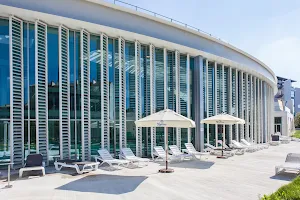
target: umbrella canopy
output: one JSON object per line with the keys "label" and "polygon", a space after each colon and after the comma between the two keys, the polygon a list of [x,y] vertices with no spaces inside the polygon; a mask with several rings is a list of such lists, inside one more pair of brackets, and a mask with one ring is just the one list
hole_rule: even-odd
{"label": "umbrella canopy", "polygon": [[168,109],[166,109],[150,115],[139,120],[135,121],[136,126],[139,127],[166,127],[185,128],[191,128],[195,127],[195,122],[192,120],[177,113],[172,110]]}
{"label": "umbrella canopy", "polygon": [[216,115],[205,119],[201,120],[201,123],[210,124],[217,124],[224,125],[241,124],[245,124],[245,120],[238,118],[228,114],[223,113],[223,114]]}

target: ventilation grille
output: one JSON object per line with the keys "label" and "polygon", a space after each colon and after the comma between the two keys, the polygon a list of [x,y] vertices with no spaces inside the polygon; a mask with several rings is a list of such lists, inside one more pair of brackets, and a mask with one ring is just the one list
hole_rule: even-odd
{"label": "ventilation grille", "polygon": [[14,164],[14,168],[18,168],[22,167],[23,163],[24,151],[24,146],[23,142],[24,138],[23,136],[24,132],[24,119],[23,96],[23,34],[23,22],[15,17],[10,17],[9,25],[10,39],[10,86],[11,90],[10,99],[10,128],[11,134],[13,138],[11,138],[12,144],[12,151],[11,160]]}

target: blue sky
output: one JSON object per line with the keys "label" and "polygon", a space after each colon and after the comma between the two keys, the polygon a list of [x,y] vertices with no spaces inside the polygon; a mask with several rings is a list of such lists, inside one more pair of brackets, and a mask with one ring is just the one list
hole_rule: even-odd
{"label": "blue sky", "polygon": [[269,66],[277,75],[293,79],[299,82],[294,85],[300,86],[300,61],[299,63],[300,53],[300,0],[180,0],[122,0],[128,3],[133,4],[164,15],[178,20],[199,28],[214,35],[251,54],[259,59]]}

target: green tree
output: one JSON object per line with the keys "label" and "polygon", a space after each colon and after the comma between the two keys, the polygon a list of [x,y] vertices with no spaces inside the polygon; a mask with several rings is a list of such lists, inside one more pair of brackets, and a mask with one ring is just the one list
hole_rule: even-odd
{"label": "green tree", "polygon": [[294,120],[295,126],[296,128],[300,128],[300,112],[298,113],[297,113]]}

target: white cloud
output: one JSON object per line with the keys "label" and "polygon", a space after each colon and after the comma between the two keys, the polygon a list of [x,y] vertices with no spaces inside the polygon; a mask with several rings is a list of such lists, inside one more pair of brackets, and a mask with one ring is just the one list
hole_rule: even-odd
{"label": "white cloud", "polygon": [[281,76],[287,78],[293,79],[299,82],[293,85],[300,87],[300,38],[294,37],[284,37],[286,38],[279,39],[267,44],[262,45],[258,50],[256,54],[258,58],[266,64],[274,71],[276,75]]}

